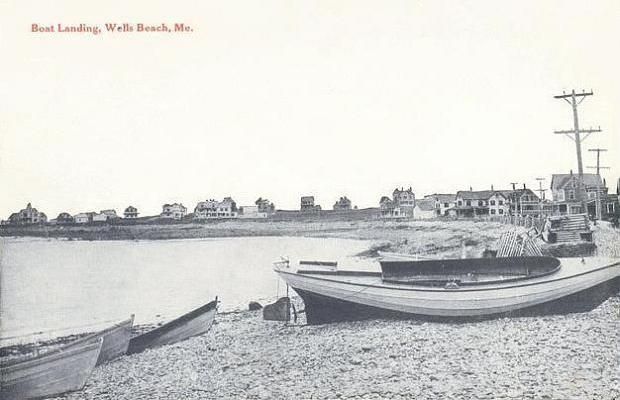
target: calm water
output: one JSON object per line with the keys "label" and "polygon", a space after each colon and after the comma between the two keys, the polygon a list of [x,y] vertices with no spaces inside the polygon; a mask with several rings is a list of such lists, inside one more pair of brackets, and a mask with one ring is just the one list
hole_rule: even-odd
{"label": "calm water", "polygon": [[324,239],[289,237],[258,237],[254,238],[238,238],[158,241],[72,241],[29,239],[0,239],[0,302],[2,338],[0,345],[31,340],[36,332],[39,339],[92,330],[135,314],[137,324],[150,323],[170,319],[220,296],[222,310],[245,308],[250,300],[270,299],[285,292],[286,288],[273,271],[273,262],[286,255],[292,262],[300,259],[319,260],[334,260],[355,268],[367,268],[370,262],[353,256],[369,247],[369,242],[343,239]]}

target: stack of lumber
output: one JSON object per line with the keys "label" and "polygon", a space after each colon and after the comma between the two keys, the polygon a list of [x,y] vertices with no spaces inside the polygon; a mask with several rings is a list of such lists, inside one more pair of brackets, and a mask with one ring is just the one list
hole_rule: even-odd
{"label": "stack of lumber", "polygon": [[514,231],[510,231],[505,233],[500,237],[498,247],[497,257],[509,257],[532,256],[541,256],[542,252],[536,241],[536,237],[531,237],[527,232],[521,235]]}

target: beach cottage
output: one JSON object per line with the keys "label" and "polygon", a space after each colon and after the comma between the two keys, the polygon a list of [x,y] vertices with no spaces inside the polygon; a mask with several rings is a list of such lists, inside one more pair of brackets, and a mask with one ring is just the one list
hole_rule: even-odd
{"label": "beach cottage", "polygon": [[187,208],[180,203],[174,203],[172,204],[164,204],[162,207],[162,213],[160,214],[160,218],[179,220],[183,219],[186,216]]}
{"label": "beach cottage", "polygon": [[414,209],[413,215],[415,219],[429,219],[436,218],[437,216],[434,199],[420,199],[422,200],[417,200]]}

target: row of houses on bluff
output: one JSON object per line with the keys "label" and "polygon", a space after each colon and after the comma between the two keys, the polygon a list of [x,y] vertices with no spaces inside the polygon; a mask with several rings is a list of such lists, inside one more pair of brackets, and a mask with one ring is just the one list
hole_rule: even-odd
{"label": "row of houses on bluff", "polygon": [[[436,193],[417,198],[412,188],[394,188],[391,197],[383,196],[379,202],[379,214],[381,218],[407,218],[426,219],[440,217],[474,218],[478,217],[516,215],[528,216],[561,215],[587,213],[592,217],[599,216],[604,219],[620,215],[620,206],[618,199],[620,192],[620,178],[617,183],[616,193],[609,193],[605,180],[596,174],[583,174],[581,178],[571,172],[567,174],[553,174],[551,180],[551,199],[545,199],[544,190],[540,189],[542,198],[525,186],[508,190],[497,190],[492,186],[487,190],[462,190],[455,193]],[[156,217],[146,217],[174,220],[193,220],[200,221],[216,219],[245,218],[266,218],[275,213],[275,205],[267,199],[260,197],[252,205],[240,206],[230,197],[225,197],[220,201],[212,199],[198,202],[192,214],[188,215],[188,209],[181,203],[167,203],[162,206],[162,212]],[[63,212],[49,222],[55,224],[81,224],[110,222],[121,218],[113,208],[97,212],[84,212],[73,215]],[[47,223],[48,219],[45,213],[39,211],[28,202],[26,208],[10,215],[9,219],[1,224],[21,225]],[[314,196],[301,196],[299,213],[319,213],[322,209],[320,205],[316,204]],[[333,205],[334,211],[346,211],[358,209],[347,196],[340,196]],[[130,205],[124,210],[123,219],[138,219],[138,208]]]}
{"label": "row of houses on bluff", "polygon": [[[114,209],[101,210],[100,212],[84,212],[72,215],[67,212],[60,212],[57,217],[48,221],[46,214],[32,207],[31,203],[28,203],[25,209],[20,210],[20,212],[11,214],[8,220],[2,222],[3,225],[25,225],[47,223],[62,225],[73,224],[101,223],[120,218]],[[125,219],[130,219],[137,218],[138,214],[138,210],[134,206],[129,206],[125,209],[124,216]]]}
{"label": "row of houses on bluff", "polygon": [[[260,197],[255,201],[254,205],[242,206],[237,206],[237,203],[230,197],[226,197],[221,201],[211,199],[198,202],[194,209],[191,219],[200,221],[202,220],[240,218],[265,218],[275,212],[275,205],[267,199]],[[187,208],[181,203],[173,203],[162,205],[162,211],[159,217],[163,219],[183,220],[188,217]]]}
{"label": "row of houses on bluff", "polygon": [[[412,189],[395,188],[391,197],[383,196],[379,201],[380,215],[384,218],[409,218],[424,219],[445,216],[468,218],[488,216],[520,215],[524,216],[565,215],[587,213],[592,217],[599,215],[603,220],[620,214],[620,207],[618,199],[620,192],[620,178],[615,194],[609,193],[605,180],[596,174],[583,174],[583,185],[577,175],[572,173],[552,175],[551,186],[552,199],[546,199],[542,188],[543,198],[539,197],[535,192],[525,186],[508,190],[496,190],[493,186],[488,190],[464,190],[451,194],[429,194],[420,199],[416,199]],[[586,209],[582,208],[585,203]]]}

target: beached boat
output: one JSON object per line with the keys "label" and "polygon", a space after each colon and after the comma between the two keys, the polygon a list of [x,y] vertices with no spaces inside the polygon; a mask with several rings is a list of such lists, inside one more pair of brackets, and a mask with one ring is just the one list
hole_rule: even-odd
{"label": "beached boat", "polygon": [[82,389],[95,366],[103,343],[103,338],[99,338],[95,343],[88,343],[78,346],[68,345],[41,355],[0,362],[0,398],[4,400],[16,400],[48,397]]}
{"label": "beached boat", "polygon": [[131,339],[129,343],[128,354],[138,353],[144,351],[145,349],[178,342],[207,332],[212,326],[217,310],[217,296],[215,300],[188,313],[161,326]]}
{"label": "beached boat", "polygon": [[381,272],[351,271],[343,270],[333,271],[301,269],[295,270],[280,263],[274,271],[304,299],[307,321],[310,325],[338,321],[371,318],[418,318],[442,320],[466,320],[505,316],[538,315],[589,311],[620,290],[620,259],[590,258],[558,259],[551,257],[507,257],[502,258],[453,259],[447,260],[381,260]]}
{"label": "beached boat", "polygon": [[134,319],[134,315],[130,315],[132,316],[128,319],[99,332],[81,338],[69,344],[68,346],[81,346],[87,343],[95,343],[99,338],[103,338],[103,344],[96,365],[109,361],[126,353],[128,348],[131,337]]}

